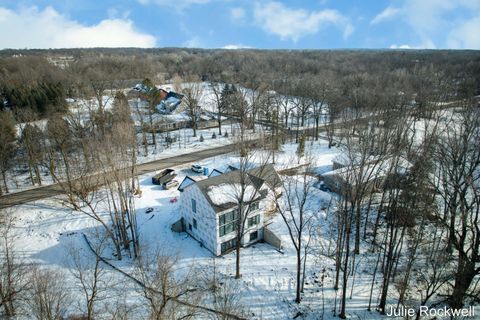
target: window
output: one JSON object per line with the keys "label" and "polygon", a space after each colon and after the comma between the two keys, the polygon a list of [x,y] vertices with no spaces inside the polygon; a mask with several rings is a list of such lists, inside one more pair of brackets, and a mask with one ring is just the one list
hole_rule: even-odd
{"label": "window", "polygon": [[237,239],[235,238],[232,239],[222,243],[221,246],[221,252],[222,254],[226,252],[235,247],[237,243]]}
{"label": "window", "polygon": [[255,240],[257,240],[258,236],[258,231],[253,231],[255,232],[250,233],[249,237],[249,241],[251,242]]}
{"label": "window", "polygon": [[192,230],[192,226],[189,222],[189,230],[191,231]]}
{"label": "window", "polygon": [[251,203],[249,207],[250,207],[250,211],[254,211],[259,209],[259,202],[257,201],[258,202]]}
{"label": "window", "polygon": [[221,237],[227,234],[237,230],[237,225],[239,217],[238,209],[235,209],[231,211],[224,214],[219,217],[219,236]]}
{"label": "window", "polygon": [[191,199],[192,201],[191,200],[192,204],[192,210],[195,214],[197,212],[196,209],[196,201],[195,199]]}
{"label": "window", "polygon": [[257,215],[248,219],[248,227],[255,226],[253,225],[258,225],[260,222],[260,215]]}
{"label": "window", "polygon": [[197,228],[197,221],[194,217],[193,222],[193,226],[196,230]]}

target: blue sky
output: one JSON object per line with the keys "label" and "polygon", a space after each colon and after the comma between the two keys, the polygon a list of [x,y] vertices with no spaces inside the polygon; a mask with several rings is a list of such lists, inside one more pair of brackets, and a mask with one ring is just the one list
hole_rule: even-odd
{"label": "blue sky", "polygon": [[109,0],[0,0],[0,48],[51,48],[74,47],[171,47],[234,48],[249,47],[263,49],[395,48],[480,49],[480,0],[284,0]]}

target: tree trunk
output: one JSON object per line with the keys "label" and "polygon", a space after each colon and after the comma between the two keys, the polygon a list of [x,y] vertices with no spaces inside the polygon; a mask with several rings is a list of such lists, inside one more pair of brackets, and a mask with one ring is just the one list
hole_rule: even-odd
{"label": "tree trunk", "polygon": [[197,128],[196,119],[195,121],[194,117],[192,117],[192,125],[193,133],[193,137],[196,137],[197,135]]}
{"label": "tree trunk", "polygon": [[299,247],[297,249],[297,263],[296,286],[296,297],[295,301],[298,305],[301,301],[301,264],[302,266],[301,259],[301,248],[299,243]]}
{"label": "tree trunk", "polygon": [[356,204],[357,209],[356,207],[355,227],[355,243],[354,252],[355,254],[359,254],[360,248],[360,236],[361,208],[361,201],[358,201]]}
{"label": "tree trunk", "polygon": [[42,184],[42,183],[40,171],[38,166],[35,162],[33,165],[36,178],[39,185],[40,187]]}
{"label": "tree trunk", "polygon": [[[346,229],[345,255],[343,271],[342,292],[341,309],[339,317],[342,319],[346,319],[346,293],[347,289],[348,273],[349,248],[350,242],[350,238],[351,230],[350,226],[347,226]],[[347,225],[348,224],[352,222],[346,221]]]}
{"label": "tree trunk", "polygon": [[239,242],[237,237],[236,252],[236,270],[235,279],[239,279],[241,278],[240,267],[240,240]]}
{"label": "tree trunk", "polygon": [[[9,193],[8,185],[7,182],[6,175],[5,171],[2,171],[2,176],[4,184],[5,193]],[[2,193],[2,191],[0,187],[0,196]]]}
{"label": "tree trunk", "polygon": [[475,264],[469,261],[465,261],[465,258],[462,257],[462,254],[460,254],[459,259],[457,270],[455,276],[455,282],[452,294],[449,300],[449,305],[454,309],[461,309],[464,305],[464,299],[467,291],[471,283],[475,276]]}

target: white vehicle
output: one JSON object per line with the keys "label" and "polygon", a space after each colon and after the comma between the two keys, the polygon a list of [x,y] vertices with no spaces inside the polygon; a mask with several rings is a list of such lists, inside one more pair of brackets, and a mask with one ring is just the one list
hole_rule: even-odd
{"label": "white vehicle", "polygon": [[193,164],[191,167],[191,170],[198,173],[202,173],[202,168],[203,170],[202,166],[201,166],[197,164]]}
{"label": "white vehicle", "polygon": [[179,185],[179,181],[175,180],[172,180],[168,182],[164,185],[164,189],[170,189]]}

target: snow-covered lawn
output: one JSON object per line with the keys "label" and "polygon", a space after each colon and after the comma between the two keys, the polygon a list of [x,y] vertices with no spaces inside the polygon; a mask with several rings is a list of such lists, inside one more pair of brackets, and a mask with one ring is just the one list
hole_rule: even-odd
{"label": "snow-covered lawn", "polygon": [[[267,244],[259,243],[241,250],[241,269],[242,277],[238,282],[241,293],[241,303],[246,306],[252,319],[291,319],[300,312],[304,313],[303,319],[320,319],[324,313],[324,319],[334,318],[330,307],[334,305],[336,293],[332,287],[335,274],[333,259],[319,254],[312,253],[307,264],[307,275],[303,302],[299,306],[293,302],[295,293],[295,252],[281,217],[277,216],[272,219],[269,227],[277,233],[282,239],[284,247],[283,254]],[[86,216],[61,207],[59,199],[49,199],[30,203],[9,209],[9,213],[15,217],[16,249],[24,259],[65,271],[67,277],[72,277],[68,271],[71,266],[69,252],[74,248],[83,255],[85,259],[93,259],[81,234],[92,236],[98,225]],[[177,190],[164,190],[151,183],[151,173],[139,178],[143,196],[135,200],[140,238],[144,255],[157,250],[178,257],[176,269],[180,272],[195,267],[210,271],[214,262],[219,277],[231,278],[235,269],[235,252],[216,258],[207,250],[185,233],[174,233],[170,226],[180,218],[179,203],[171,200],[181,196]],[[315,215],[320,231],[319,236],[312,248],[318,251],[332,245],[333,238],[329,234],[331,219],[326,209],[332,195],[314,188],[309,210]],[[348,302],[348,311],[356,319],[374,319],[380,317],[374,312],[370,313],[365,310],[368,302],[370,279],[369,270],[359,270],[354,283],[352,297]],[[306,145],[314,160],[315,171],[320,173],[331,170],[331,160],[338,154],[338,150],[326,148],[326,141],[315,143],[307,142]],[[297,162],[292,162],[297,146],[293,144],[283,145],[283,151],[276,155],[276,162],[275,166],[277,170],[298,166]],[[233,153],[202,160],[198,163],[212,170],[216,168],[222,170],[239,160]],[[127,295],[132,302],[139,298],[133,284],[126,281],[122,275],[106,267],[108,275],[116,283],[123,283],[121,292]],[[134,273],[132,261],[126,257],[123,261],[117,261],[106,252],[106,257],[121,269],[130,274]],[[189,164],[175,168],[180,182],[186,175],[200,175],[191,171]],[[79,287],[71,287],[74,294],[80,294]],[[321,275],[326,275],[322,290]],[[327,307],[322,311],[322,303]],[[361,262],[361,266],[370,264]],[[113,297],[118,291],[112,292]]]}

